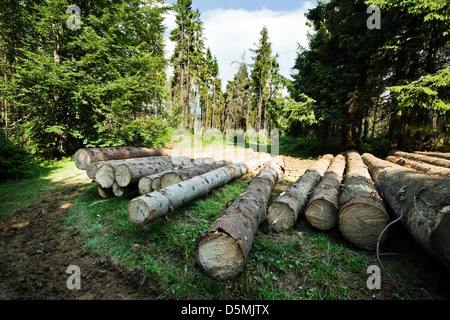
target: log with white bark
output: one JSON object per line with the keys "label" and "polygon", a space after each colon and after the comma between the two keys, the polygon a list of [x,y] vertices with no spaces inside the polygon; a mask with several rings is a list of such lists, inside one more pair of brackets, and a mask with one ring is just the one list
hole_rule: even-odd
{"label": "log with white bark", "polygon": [[401,157],[413,160],[431,164],[447,168],[450,168],[450,160],[445,159],[441,158],[418,154],[404,152],[397,150],[391,150],[388,155],[389,156],[394,156]]}
{"label": "log with white bark", "polygon": [[106,165],[105,170],[110,170],[111,166],[114,170],[118,165],[125,163],[132,162],[139,162],[154,163],[164,161],[171,162],[173,163],[175,161],[179,163],[180,159],[169,156],[161,156],[155,157],[145,157],[137,158],[123,159],[103,161],[93,162],[89,163],[86,168],[86,173],[88,177],[94,180],[96,179],[96,174],[101,165]]}
{"label": "log with white bark", "polygon": [[196,242],[196,262],[202,271],[214,280],[223,281],[233,279],[239,276],[242,272],[253,243],[254,237],[259,226],[266,219],[267,204],[278,178],[278,171],[273,168],[270,167],[262,169],[256,177],[251,180],[248,186],[242,194],[235,198],[225,211],[212,225],[206,232],[200,234]]}
{"label": "log with white bark", "polygon": [[245,166],[239,165],[229,165],[193,178],[150,193],[131,200],[128,206],[128,214],[132,222],[137,225],[142,225],[161,217],[189,202],[204,196],[213,190],[223,186],[229,182],[241,176],[246,173]]}
{"label": "log with white bark", "polygon": [[381,194],[395,216],[401,219],[402,223],[416,242],[432,255],[436,257],[450,270],[450,180],[432,176],[409,169],[375,157],[371,154],[366,153],[361,156],[368,167]]}
{"label": "log with white bark", "polygon": [[415,154],[419,154],[434,157],[441,158],[445,159],[450,160],[450,153],[446,152],[442,152],[424,151],[414,151]]}
{"label": "log with white bark", "polygon": [[338,223],[339,203],[339,199],[340,191],[346,165],[346,160],[344,155],[341,154],[336,156],[320,182],[315,189],[305,210],[305,215],[309,223],[316,228],[320,230],[330,230]]}
{"label": "log with white bark", "polygon": [[[342,192],[340,198],[339,224],[339,229],[345,238],[356,247],[367,250],[376,250],[380,235],[385,228],[389,224],[390,220],[383,201],[378,192],[367,168],[360,155],[357,151],[351,150],[346,153],[347,166],[346,175]],[[386,240],[383,237],[382,241]]]}
{"label": "log with white bark", "polygon": [[139,147],[111,147],[109,148],[84,148],[77,150],[74,156],[74,160],[75,164],[78,168],[82,170],[86,170],[88,164],[93,162],[113,160],[135,158],[143,157],[160,156],[165,156],[170,155],[170,150],[162,150]]}
{"label": "log with white bark", "polygon": [[186,168],[182,168],[174,170],[168,170],[161,176],[160,181],[160,188],[164,188],[177,183],[190,179],[194,177],[211,171],[219,168],[224,166],[221,164],[212,163],[210,164],[204,164]]}
{"label": "log with white bark", "polygon": [[278,231],[286,230],[293,227],[308,202],[310,194],[321,180],[324,174],[330,165],[334,158],[332,154],[327,154],[315,163],[295,182],[289,187],[287,191],[283,193],[277,198],[273,202],[269,208],[267,220],[268,219],[268,224]]}
{"label": "log with white bark", "polygon": [[388,156],[386,160],[399,165],[432,175],[434,175],[450,179],[450,168],[446,168],[412,160],[394,156]]}
{"label": "log with white bark", "polygon": [[167,162],[147,163],[143,162],[133,162],[129,163],[124,163],[115,168],[114,177],[119,186],[124,187],[135,183],[138,184],[139,180],[143,177],[168,170],[174,168],[174,164]]}
{"label": "log with white bark", "polygon": [[157,173],[147,176],[143,177],[139,180],[138,187],[140,195],[144,195],[153,191],[161,189],[161,177],[166,173],[174,171],[172,169]]}

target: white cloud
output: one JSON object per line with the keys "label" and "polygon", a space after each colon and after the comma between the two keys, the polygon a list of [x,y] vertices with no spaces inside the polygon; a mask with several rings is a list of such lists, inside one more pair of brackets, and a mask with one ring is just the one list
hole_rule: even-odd
{"label": "white cloud", "polygon": [[[272,51],[279,54],[280,71],[284,76],[289,78],[295,61],[298,43],[307,48],[307,36],[308,28],[305,24],[307,20],[304,14],[308,9],[313,7],[313,3],[307,2],[301,8],[291,11],[275,11],[264,8],[260,10],[252,11],[240,9],[214,9],[202,13],[201,18],[204,23],[204,33],[206,40],[206,46],[210,46],[212,54],[216,56],[219,62],[220,76],[225,86],[227,81],[232,80],[237,70],[237,65],[231,65],[235,61],[241,62],[243,53],[245,52],[245,63],[252,63],[252,52],[248,49],[255,49],[260,39],[260,32],[264,25],[268,28],[269,39],[272,44]],[[173,12],[166,21],[169,33],[175,26],[175,20]],[[167,48],[168,56],[172,52],[174,45],[168,41]]]}

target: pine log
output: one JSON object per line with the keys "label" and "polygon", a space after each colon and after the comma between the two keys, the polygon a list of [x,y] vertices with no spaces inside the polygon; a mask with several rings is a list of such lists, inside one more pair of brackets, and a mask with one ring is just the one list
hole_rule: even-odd
{"label": "pine log", "polygon": [[233,279],[239,276],[243,270],[254,239],[255,234],[259,226],[266,219],[266,206],[278,178],[278,171],[272,168],[263,168],[256,177],[251,180],[248,186],[242,194],[234,199],[231,204],[212,225],[206,232],[200,234],[196,242],[196,262],[202,271],[208,276],[217,281],[223,281]]}
{"label": "pine log", "polygon": [[135,183],[137,184],[141,178],[150,175],[160,172],[165,171],[174,167],[173,163],[165,162],[150,163],[140,162],[132,162],[128,163],[124,163],[118,166],[115,170],[114,176],[119,186],[124,187]]}
{"label": "pine log", "polygon": [[327,154],[310,167],[288,190],[275,199],[269,208],[267,220],[269,224],[278,231],[286,230],[293,227],[308,202],[310,194],[320,181],[334,158],[332,154]]}
{"label": "pine log", "polygon": [[172,170],[167,171],[161,176],[160,183],[160,188],[164,188],[173,184],[179,183],[179,182],[187,180],[199,175],[212,171],[219,168],[223,166],[222,164],[211,163],[213,164],[205,164],[191,167]]}
{"label": "pine log", "polygon": [[133,184],[126,187],[120,187],[117,182],[114,182],[114,183],[111,189],[112,189],[113,194],[117,197],[121,197],[125,195],[129,194],[135,191],[137,191],[137,187],[136,184]]}
{"label": "pine log", "polygon": [[[346,153],[347,166],[346,175],[342,192],[340,198],[339,224],[339,229],[345,238],[351,243],[360,249],[371,250],[376,250],[377,245],[380,235],[390,221],[389,216],[387,212],[383,201],[376,189],[369,172],[360,155],[357,151],[351,150]],[[385,241],[386,237],[381,240]]]}
{"label": "pine log", "polygon": [[100,196],[101,197],[105,199],[111,198],[113,195],[112,188],[104,188],[97,184],[97,191]]}
{"label": "pine log", "polygon": [[330,230],[338,223],[339,203],[339,199],[340,191],[346,165],[346,160],[344,155],[341,154],[336,156],[320,182],[315,189],[305,210],[305,215],[309,223],[316,228],[320,230]]}
{"label": "pine log", "polygon": [[135,158],[143,157],[160,156],[166,156],[170,155],[168,150],[161,150],[138,147],[113,147],[109,148],[84,148],[77,150],[74,156],[74,160],[75,164],[78,168],[82,170],[86,170],[88,164],[93,162],[113,160]]}
{"label": "pine log", "polygon": [[442,158],[448,160],[450,160],[450,153],[441,152],[425,151],[414,151],[415,154],[419,154],[433,157]]}
{"label": "pine log", "polygon": [[365,163],[368,167],[380,192],[396,217],[401,219],[402,223],[416,242],[432,255],[437,257],[450,271],[450,180],[432,176],[409,169],[378,158],[370,154],[366,153],[362,157]]}
{"label": "pine log", "polygon": [[247,171],[240,165],[228,165],[228,166],[217,169],[191,179],[178,183],[131,200],[128,206],[128,214],[132,222],[137,225],[142,225],[161,217],[167,214],[173,210],[193,200],[204,196],[214,189],[224,186],[227,183],[243,175]]}
{"label": "pine log", "polygon": [[140,195],[144,195],[153,191],[161,189],[161,177],[166,173],[174,171],[172,169],[157,173],[147,176],[143,177],[139,180],[138,187]]}
{"label": "pine log", "polygon": [[169,156],[163,156],[155,157],[151,157],[145,157],[137,158],[123,159],[103,161],[93,162],[89,163],[86,168],[86,173],[88,177],[94,180],[96,179],[96,174],[100,166],[104,165],[108,166],[103,169],[106,170],[112,170],[110,169],[105,169],[109,166],[113,168],[113,170],[119,165],[124,163],[131,162],[137,162],[154,163],[158,162],[165,161],[173,163],[174,161],[178,162],[180,160]]}
{"label": "pine log", "polygon": [[399,165],[416,170],[421,172],[446,178],[450,179],[450,168],[446,168],[416,161],[394,156],[388,156],[386,160]]}
{"label": "pine log", "polygon": [[398,150],[391,150],[388,155],[389,156],[394,156],[401,157],[409,159],[426,163],[447,168],[450,168],[450,160],[445,159],[436,157],[426,156],[426,155],[403,152]]}

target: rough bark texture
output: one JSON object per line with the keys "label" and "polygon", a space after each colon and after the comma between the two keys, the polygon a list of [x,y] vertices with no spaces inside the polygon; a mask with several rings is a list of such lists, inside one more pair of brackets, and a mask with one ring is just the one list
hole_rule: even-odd
{"label": "rough bark texture", "polygon": [[364,154],[362,158],[368,167],[379,190],[386,202],[392,210],[393,214],[399,218],[402,217],[402,223],[419,245],[420,245],[431,254],[436,256],[450,271],[450,180],[432,176],[409,169],[378,158],[370,154]]}
{"label": "rough bark texture", "polygon": [[450,179],[450,168],[446,168],[416,161],[403,158],[394,156],[388,156],[386,160],[399,165],[416,170],[421,172],[446,178]]}
{"label": "rough bark texture", "polygon": [[255,234],[261,222],[265,220],[266,214],[266,206],[278,178],[278,174],[277,170],[270,168],[263,168],[255,178],[251,180],[247,188],[240,196],[236,197],[226,210],[212,225],[206,232],[200,234],[196,243],[196,262],[203,272],[211,278],[219,281],[223,281],[235,278],[243,271],[247,257],[251,248]]}
{"label": "rough bark texture", "polygon": [[286,230],[293,227],[299,216],[301,214],[309,199],[309,195],[320,181],[334,158],[332,154],[327,154],[317,162],[310,167],[288,190],[280,195],[272,204],[269,209],[268,216],[268,223],[278,231]]}
{"label": "rough bark texture", "polygon": [[167,214],[171,211],[193,200],[204,196],[212,190],[223,186],[227,183],[237,178],[246,173],[246,169],[240,165],[230,165],[193,178],[139,197],[131,200],[128,206],[128,213],[132,222],[137,225],[142,225]]}
{"label": "rough bark texture", "polygon": [[391,150],[388,155],[390,156],[394,156],[401,157],[413,160],[431,164],[447,168],[450,168],[450,160],[445,159],[436,157],[426,156],[426,155],[403,152],[398,150]]}
{"label": "rough bark texture", "polygon": [[82,170],[86,170],[88,164],[92,162],[134,158],[156,156],[165,156],[170,155],[168,150],[161,150],[138,147],[113,147],[109,148],[86,148],[80,149],[75,153],[74,160],[75,164],[78,168]]}
{"label": "rough bark texture", "polygon": [[344,188],[340,196],[339,229],[345,238],[356,247],[367,250],[376,250],[377,244],[381,233],[390,221],[382,199],[378,193],[367,168],[358,152],[353,150],[346,153],[347,167]]}
{"label": "rough bark texture", "polygon": [[309,223],[313,226],[321,230],[330,230],[338,223],[339,203],[339,198],[341,186],[346,165],[346,160],[344,155],[337,155],[335,158],[329,168],[325,173],[323,178],[314,191],[305,211],[305,215]]}
{"label": "rough bark texture", "polygon": [[445,159],[450,160],[450,153],[439,152],[423,151],[416,151],[413,153],[434,157],[441,158]]}
{"label": "rough bark texture", "polygon": [[168,170],[174,168],[173,163],[161,161],[163,162],[150,163],[142,162],[136,162],[124,163],[118,166],[115,170],[115,180],[119,186],[124,187],[135,183],[137,184],[141,178],[150,175]]}

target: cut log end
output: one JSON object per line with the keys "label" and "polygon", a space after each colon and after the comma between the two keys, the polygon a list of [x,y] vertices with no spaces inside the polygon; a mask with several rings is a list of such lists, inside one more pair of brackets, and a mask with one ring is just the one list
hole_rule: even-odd
{"label": "cut log end", "polygon": [[174,172],[168,172],[161,177],[160,182],[160,188],[164,188],[171,185],[179,183],[184,180],[181,177]]}
{"label": "cut log end", "polygon": [[[380,235],[389,223],[389,218],[386,213],[376,207],[369,206],[359,203],[355,203],[341,210],[339,217],[339,228],[346,239],[359,248],[367,250],[376,250],[378,240]],[[381,241],[382,243],[385,239],[384,237]]]}
{"label": "cut log end", "polygon": [[128,206],[128,211],[129,217],[132,222],[137,225],[141,225],[145,224],[146,221],[151,218],[152,214],[149,209],[149,208],[144,201],[138,198],[134,198],[136,199],[131,200]]}
{"label": "cut log end", "polygon": [[280,231],[284,231],[292,228],[295,223],[295,214],[293,210],[287,205],[283,203],[279,202],[274,202],[269,209],[269,213],[267,217],[268,222],[270,226],[272,226],[275,230]]}
{"label": "cut log end", "polygon": [[104,188],[111,188],[114,183],[115,179],[114,174],[114,168],[108,165],[101,165],[98,169],[95,176],[95,180]]}
{"label": "cut log end", "polygon": [[119,186],[124,187],[129,185],[131,181],[131,173],[128,167],[124,164],[122,164],[117,167],[115,171],[115,179],[117,182]]}
{"label": "cut log end", "polygon": [[139,193],[142,195],[144,195],[153,191],[152,185],[153,181],[153,180],[147,177],[144,177],[140,179],[138,185]]}
{"label": "cut log end", "polygon": [[113,194],[112,188],[104,188],[98,184],[97,187],[97,191],[101,198],[102,197],[104,199],[112,198]]}
{"label": "cut log end", "polygon": [[336,225],[338,221],[338,210],[335,205],[326,200],[321,199],[317,199],[310,203],[305,211],[305,215],[309,223],[316,228],[320,230],[325,231],[332,229]]}
{"label": "cut log end", "polygon": [[75,153],[74,158],[74,162],[77,168],[81,170],[86,170],[88,164],[91,162],[89,154],[83,149],[80,149]]}
{"label": "cut log end", "polygon": [[236,241],[228,235],[222,232],[216,232],[206,236],[199,242],[197,252],[197,262],[206,275],[216,280],[221,281],[237,277],[241,273],[245,263],[245,259],[241,249]]}

